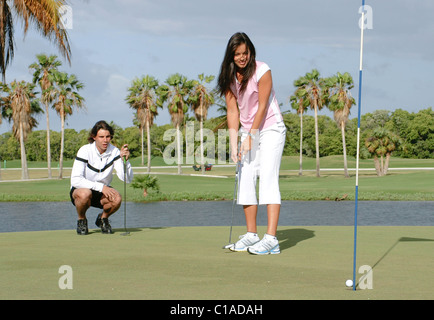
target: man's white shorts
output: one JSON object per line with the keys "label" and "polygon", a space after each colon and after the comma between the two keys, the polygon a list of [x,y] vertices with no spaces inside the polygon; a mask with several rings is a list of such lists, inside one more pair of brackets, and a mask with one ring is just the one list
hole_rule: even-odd
{"label": "man's white shorts", "polygon": [[[269,127],[259,132],[253,141],[252,149],[242,157],[241,169],[237,199],[237,204],[244,205],[258,205],[256,191],[257,178],[259,177],[259,204],[281,204],[281,199],[279,185],[279,171],[286,134],[286,129],[284,123],[280,122]],[[247,137],[247,132],[241,131],[241,142]]]}

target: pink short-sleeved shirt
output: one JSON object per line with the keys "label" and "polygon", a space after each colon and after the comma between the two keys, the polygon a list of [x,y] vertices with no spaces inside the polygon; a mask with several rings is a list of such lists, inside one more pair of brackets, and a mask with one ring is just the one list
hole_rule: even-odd
{"label": "pink short-sleeved shirt", "polygon": [[[240,93],[241,85],[236,78],[231,86],[231,90],[235,96],[237,100],[240,113],[240,121],[243,128],[247,130],[250,130],[259,106],[258,91],[258,85],[261,78],[266,72],[270,70],[269,66],[265,62],[256,61],[256,72],[250,79],[244,92]],[[274,89],[272,88],[267,106],[266,115],[259,128],[260,131],[274,124],[282,121],[282,116],[275,94]]]}

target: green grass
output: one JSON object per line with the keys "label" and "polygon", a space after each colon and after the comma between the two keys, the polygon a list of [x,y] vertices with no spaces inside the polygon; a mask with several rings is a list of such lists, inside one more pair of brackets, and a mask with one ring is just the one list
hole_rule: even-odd
{"label": "green grass", "polygon": [[[127,201],[204,200],[223,200],[232,199],[234,184],[234,166],[224,167],[215,166],[203,176],[189,176],[197,173],[190,166],[183,168],[183,175],[177,175],[177,168],[154,168],[155,175],[158,179],[161,191],[160,193],[151,192],[145,199],[142,195],[142,190],[134,189],[128,184],[127,191]],[[321,159],[322,168],[336,168],[336,171],[321,171],[321,177],[316,177],[313,170],[315,163],[315,159],[305,159],[304,163],[305,167],[302,177],[298,175],[298,157],[284,157],[282,161],[280,181],[282,200],[332,200],[339,199],[354,200],[355,188],[355,171],[350,171],[350,178],[345,178],[341,169],[342,157],[334,156]],[[359,200],[390,200],[421,201],[434,200],[434,170],[390,170],[387,176],[377,177],[374,170],[360,171],[359,178]],[[20,170],[2,170],[2,181],[0,185],[0,201],[69,201],[69,194],[70,182],[69,178],[46,180],[47,174],[46,169],[30,170],[30,178],[43,180],[20,181]],[[434,160],[392,159],[391,164],[396,163],[390,168],[434,167]],[[123,183],[115,176],[112,185],[123,193]],[[360,167],[373,168],[372,160],[363,160]],[[136,167],[135,174],[146,174],[146,169],[141,167]],[[65,165],[64,176],[70,176],[70,169]],[[57,176],[57,168],[53,172],[53,177]],[[134,158],[133,163],[139,161]],[[349,166],[351,168],[352,159]],[[221,176],[217,178],[212,176]]]}
{"label": "green grass", "polygon": [[[190,176],[166,175],[156,175],[161,189],[160,193],[151,192],[145,199],[142,195],[142,191],[127,185],[127,201],[160,201],[171,200],[175,201],[196,200],[231,200],[233,195],[234,181],[233,175],[228,178],[221,178]],[[393,173],[383,177],[377,177],[373,175],[363,175],[359,177],[359,200],[391,200],[414,201],[434,201],[434,171],[414,172],[405,172]],[[332,200],[344,198],[348,200],[354,200],[355,192],[355,177],[346,178],[338,174],[325,174],[318,178],[314,176],[299,176],[295,174],[282,174],[280,181],[282,200]],[[20,182],[0,182],[0,201],[69,201],[69,193],[70,183],[69,179],[55,179]],[[123,193],[123,183],[116,176],[111,185]]]}
{"label": "green grass", "polygon": [[[390,163],[390,168],[404,167],[434,167],[434,159],[414,159],[396,158],[392,157]],[[329,156],[320,158],[320,162],[321,168],[343,168],[343,156],[337,155],[335,156]],[[299,156],[283,156],[281,168],[285,170],[299,170]],[[303,157],[303,170],[312,170],[316,168],[316,159],[311,157]],[[47,163],[43,161],[28,161],[28,168],[47,168]],[[372,159],[360,159],[359,168],[374,168],[374,163]],[[151,160],[151,166],[168,166],[162,157],[153,157]],[[21,161],[18,159],[6,161],[6,168],[21,168]],[[141,167],[141,157],[136,158],[130,159],[130,161],[134,167]],[[356,168],[356,159],[353,157],[348,157],[348,168]],[[73,161],[74,160],[68,159],[63,162],[63,168],[72,167]],[[51,167],[54,169],[58,168],[59,164],[57,161],[53,161]],[[4,161],[0,161],[1,169],[4,169]],[[146,167],[146,156],[144,166]]]}
{"label": "green grass", "polygon": [[[422,299],[432,300],[434,296],[434,280],[430,276],[434,257],[431,253],[434,245],[433,227],[359,227],[357,264],[373,266],[373,289],[353,291],[345,287],[345,280],[352,278],[353,227],[279,226],[278,233],[282,254],[274,256],[260,257],[242,253],[232,253],[221,249],[228,237],[229,227],[191,227],[130,229],[131,235],[123,238],[119,229],[115,235],[102,235],[99,230],[93,230],[89,236],[77,236],[74,230],[35,232],[0,233],[0,282],[5,290],[0,290],[0,299],[198,299],[227,300],[341,299],[345,300]],[[234,184],[234,167],[214,167],[205,177],[186,175],[195,173],[191,168],[183,168],[184,176],[176,175],[176,168],[154,169],[171,174],[156,174],[161,188],[161,194],[152,193],[143,199],[142,191],[127,187],[127,201],[192,200],[217,200],[232,199]],[[282,162],[280,185],[283,200],[333,200],[337,198],[354,199],[355,179],[353,170],[350,178],[344,178],[342,171],[323,171],[320,178],[314,177],[315,159],[305,159],[303,176],[298,176],[298,157],[285,157]],[[387,176],[377,177],[374,171],[361,171],[359,179],[359,200],[434,200],[434,171],[390,171]],[[31,178],[42,178],[43,180],[21,181],[1,181],[0,186],[0,201],[69,201],[69,178],[46,180],[46,169],[30,171]],[[73,271],[73,290],[61,290],[57,284],[61,275],[58,270],[61,265],[70,265]],[[390,167],[434,167],[434,160],[417,160],[393,159]],[[342,168],[340,157],[321,158],[321,168]],[[20,179],[20,170],[2,170],[2,180]],[[112,186],[123,192],[123,183],[115,177]],[[363,160],[360,168],[373,168],[372,160]],[[245,227],[235,226],[233,232],[234,236],[245,232]],[[146,172],[143,168],[135,170],[136,174]],[[258,232],[263,234],[266,227],[260,226]],[[214,179],[211,174],[224,177]],[[71,173],[65,169],[64,177]]]}
{"label": "green grass", "polygon": [[[0,282],[5,290],[0,290],[0,299],[167,299],[180,300],[189,299],[236,300],[341,299],[347,300],[388,299],[423,299],[432,300],[434,296],[434,278],[430,276],[434,262],[434,257],[431,253],[434,245],[434,227],[359,227],[357,266],[368,265],[373,268],[373,288],[353,291],[345,287],[345,281],[352,278],[352,227],[280,226],[278,232],[282,254],[272,256],[253,256],[246,253],[234,253],[220,248],[227,243],[228,227],[193,227],[132,229],[130,236],[120,236],[121,230],[113,235],[103,235],[96,230],[87,236],[79,236],[72,230],[36,232],[0,233]],[[61,275],[58,270],[61,265],[70,265],[73,272],[73,290],[61,290],[57,284]],[[244,233],[244,227],[234,227],[234,234]],[[259,232],[264,232],[265,227],[260,227]],[[357,280],[362,275],[357,273]]]}

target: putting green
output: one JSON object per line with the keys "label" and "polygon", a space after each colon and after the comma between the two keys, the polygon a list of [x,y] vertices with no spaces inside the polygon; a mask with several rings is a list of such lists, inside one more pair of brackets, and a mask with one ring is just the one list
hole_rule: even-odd
{"label": "putting green", "polygon": [[[434,299],[434,278],[431,273],[434,262],[434,227],[358,227],[357,266],[367,265],[372,267],[372,284],[367,280],[362,283],[373,287],[354,291],[345,287],[345,281],[352,278],[353,260],[353,227],[280,226],[278,232],[282,254],[269,256],[254,256],[247,253],[235,253],[221,249],[228,241],[229,227],[186,227],[130,229],[130,236],[121,236],[122,229],[113,235],[103,235],[97,230],[86,236],[77,236],[74,230],[8,233],[0,233],[0,280],[1,286],[0,299],[193,299],[231,300],[308,299]],[[72,289],[60,289],[58,280],[72,273],[68,283],[72,284]],[[244,227],[233,227],[233,239],[244,232]],[[71,266],[71,273],[59,273],[59,268],[63,265]],[[266,227],[259,227],[260,236],[264,233]],[[357,280],[363,275],[357,272]]]}

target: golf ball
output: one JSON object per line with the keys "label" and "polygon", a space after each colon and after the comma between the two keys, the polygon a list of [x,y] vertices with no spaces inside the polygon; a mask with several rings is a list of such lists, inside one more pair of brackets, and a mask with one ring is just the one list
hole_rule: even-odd
{"label": "golf ball", "polygon": [[353,281],[351,280],[347,280],[346,283],[347,288],[348,287],[352,287],[353,285]]}

